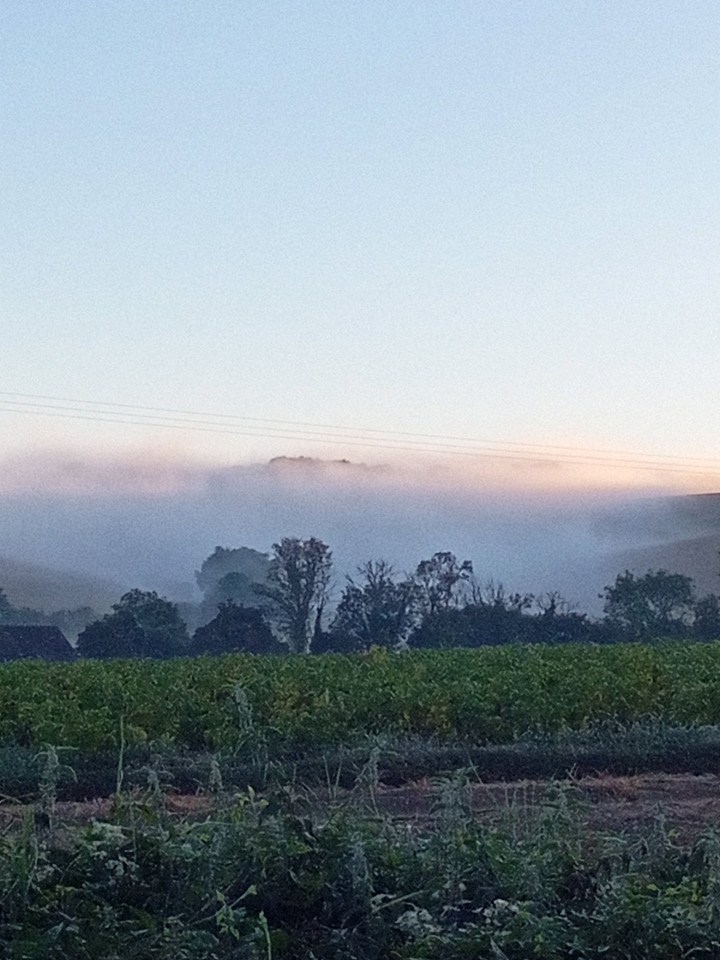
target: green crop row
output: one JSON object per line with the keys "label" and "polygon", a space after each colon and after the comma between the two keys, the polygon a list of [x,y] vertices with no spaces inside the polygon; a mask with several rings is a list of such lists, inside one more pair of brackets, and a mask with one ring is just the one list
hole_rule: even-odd
{"label": "green crop row", "polygon": [[720,644],[669,643],[653,645],[533,647],[514,646],[471,650],[419,651],[397,654],[376,650],[367,655],[333,655],[284,658],[235,655],[156,661],[83,661],[70,664],[18,661],[0,666],[0,740],[33,746],[48,743],[91,751],[117,747],[122,740],[128,744],[154,743],[192,749],[232,749],[250,742],[301,749],[355,741],[379,733],[464,738],[480,743],[509,743],[523,734],[581,730],[610,718],[625,723],[652,717],[673,724],[720,724]]}

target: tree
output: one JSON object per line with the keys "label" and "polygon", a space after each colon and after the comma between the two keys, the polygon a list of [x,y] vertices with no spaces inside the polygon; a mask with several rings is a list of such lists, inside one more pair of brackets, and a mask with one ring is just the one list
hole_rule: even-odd
{"label": "tree", "polygon": [[291,652],[309,653],[313,638],[320,630],[324,608],[327,603],[332,562],[332,554],[327,545],[318,539],[283,538],[279,543],[274,544],[266,585],[258,587],[259,592],[271,599],[277,608],[279,621],[285,635],[287,644]]}
{"label": "tree", "polygon": [[78,636],[78,651],[83,656],[99,658],[137,657],[152,657],[163,658],[187,652],[189,640],[185,623],[181,619],[176,605],[152,592],[133,589],[122,596],[119,602],[112,607],[113,612],[88,625]]}
{"label": "tree", "polygon": [[195,631],[191,652],[198,653],[220,654],[230,652],[245,652],[259,654],[281,653],[285,649],[274,637],[270,628],[264,618],[263,611],[256,607],[246,607],[229,601],[220,604],[215,618]]}
{"label": "tree", "polygon": [[230,573],[240,573],[250,582],[262,582],[266,580],[270,562],[267,554],[247,547],[233,548],[226,548],[217,545],[215,550],[202,564],[200,570],[195,573],[196,582],[203,592],[210,590],[226,575]]}
{"label": "tree", "polygon": [[624,574],[618,574],[613,586],[606,586],[601,596],[604,600],[604,613],[609,624],[629,639],[640,640],[678,636],[689,633],[695,601],[694,581],[687,576],[662,570],[647,572],[643,577],[637,577],[627,569]]}
{"label": "tree", "polygon": [[423,607],[427,614],[432,614],[439,610],[444,610],[462,605],[465,598],[465,590],[473,574],[472,561],[466,560],[460,563],[452,552],[436,552],[430,559],[421,561],[416,568],[415,579],[420,589]]}
{"label": "tree", "polygon": [[420,624],[413,632],[409,640],[410,647],[433,648],[471,647],[521,642],[527,640],[527,618],[522,613],[532,602],[532,596],[508,593],[502,583],[497,584],[491,581],[484,587],[479,586],[468,570],[467,582],[473,600],[461,607],[458,603],[445,602],[431,611],[427,610]]}
{"label": "tree", "polygon": [[266,585],[270,562],[268,555],[247,547],[227,548],[216,546],[215,550],[203,563],[200,570],[195,573],[196,582],[204,594],[200,612],[201,620],[205,622],[213,617],[220,603],[231,600],[238,604],[250,606],[269,606],[269,601],[258,592],[257,586]]}
{"label": "tree", "polygon": [[537,602],[534,594],[516,592],[512,593],[507,590],[502,582],[497,582],[491,579],[483,587],[471,578],[472,605],[512,611],[523,612],[532,607],[533,603]]}
{"label": "tree", "polygon": [[592,621],[586,615],[573,611],[571,604],[556,590],[533,597],[537,613],[528,618],[531,642],[550,644],[597,642],[605,642],[609,639],[607,627],[603,624]]}
{"label": "tree", "polygon": [[[513,643],[560,642],[592,635],[592,625],[579,615],[569,613],[565,602],[555,593],[536,599],[533,595],[508,592],[502,583],[491,581],[483,587],[468,575],[468,588],[472,601],[462,606],[451,600],[425,614],[420,625],[414,630],[408,642],[412,647],[441,648],[465,646],[472,647]],[[530,616],[527,612],[536,602],[541,612],[540,616]]]}
{"label": "tree", "polygon": [[720,639],[720,598],[714,594],[709,594],[696,601],[694,612],[693,633],[696,638],[703,640],[711,640]]}
{"label": "tree", "polygon": [[334,649],[365,650],[374,645],[390,648],[396,648],[405,642],[417,619],[419,600],[419,588],[411,578],[396,581],[392,566],[384,561],[369,561],[357,569],[362,579],[358,584],[349,576],[331,628],[332,644]]}
{"label": "tree", "polygon": [[531,618],[523,614],[522,609],[498,604],[493,605],[481,603],[467,605],[461,608],[439,609],[427,614],[409,639],[409,646],[423,648],[474,647],[526,642],[531,642]]}
{"label": "tree", "polygon": [[14,623],[14,609],[7,596],[4,589],[0,587],[0,624],[9,624]]}
{"label": "tree", "polygon": [[529,622],[530,633],[529,642],[551,644],[578,643],[604,643],[612,641],[613,637],[606,624],[590,620],[587,615],[568,610],[557,612],[548,608],[538,614],[526,618]]}

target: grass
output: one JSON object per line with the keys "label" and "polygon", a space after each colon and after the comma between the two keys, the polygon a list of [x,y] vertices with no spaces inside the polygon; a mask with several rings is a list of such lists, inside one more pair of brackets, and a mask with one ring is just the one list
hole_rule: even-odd
{"label": "grass", "polygon": [[720,727],[673,727],[657,721],[626,725],[604,724],[587,730],[548,735],[529,735],[511,744],[478,745],[468,741],[452,741],[415,737],[373,737],[361,745],[298,751],[243,748],[230,752],[187,751],[175,748],[125,747],[119,772],[119,751],[84,752],[67,748],[37,750],[11,743],[0,747],[0,797],[36,800],[51,781],[58,800],[79,800],[112,795],[121,787],[141,790],[151,782],[184,794],[212,788],[214,780],[229,788],[265,790],[274,784],[295,782],[351,790],[366,773],[371,758],[378,782],[394,786],[428,777],[449,776],[459,769],[471,769],[480,780],[559,779],[605,773],[624,775],[651,772],[702,774],[716,772],[720,763]]}
{"label": "grass", "polygon": [[460,773],[439,790],[434,822],[411,827],[375,813],[366,817],[339,804],[316,816],[288,790],[215,794],[215,807],[205,819],[174,819],[165,814],[158,792],[150,786],[142,797],[118,796],[110,819],[80,827],[29,817],[20,829],[0,836],[0,955],[11,960],[89,960],[104,956],[116,960],[405,960],[528,960],[664,960],[717,958],[720,947],[720,838],[710,832],[690,848],[679,845],[660,819],[642,839],[586,833],[582,809],[560,788],[537,808],[509,800],[501,825],[481,825],[469,815],[466,780]]}

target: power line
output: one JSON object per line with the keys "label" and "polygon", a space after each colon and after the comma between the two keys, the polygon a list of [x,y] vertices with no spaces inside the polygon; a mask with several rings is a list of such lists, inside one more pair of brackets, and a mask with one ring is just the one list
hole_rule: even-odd
{"label": "power line", "polygon": [[[494,459],[536,460],[581,464],[598,464],[704,475],[715,475],[707,471],[697,471],[697,463],[710,463],[699,458],[690,458],[686,461],[664,457],[653,460],[640,453],[635,460],[590,456],[577,447],[575,453],[558,453],[548,456],[545,448],[524,444],[522,449],[497,449],[488,450],[486,446],[465,447],[408,439],[402,444],[391,438],[398,437],[428,436],[387,431],[385,436],[364,439],[356,428],[326,427],[316,430],[269,427],[252,427],[241,430],[223,428],[214,420],[198,420],[197,417],[212,417],[228,421],[236,420],[250,422],[300,424],[294,421],[274,421],[267,419],[196,413],[187,411],[185,416],[162,417],[152,414],[135,413],[132,419],[124,410],[158,410],[167,408],[153,408],[127,404],[111,404],[94,401],[66,400],[72,407],[24,401],[0,400],[0,408],[3,412],[26,413],[60,418],[199,431],[233,436],[268,437],[358,446],[430,452],[467,456],[477,456]],[[327,430],[353,430],[353,433],[331,434]],[[95,412],[84,411],[88,406],[106,408]],[[487,441],[467,440],[471,443],[486,445]],[[556,447],[557,451],[574,449],[566,447]],[[14,404],[10,408],[2,404]]]}
{"label": "power line", "polygon": [[358,436],[369,434],[381,437],[404,438],[410,442],[433,441],[480,445],[484,447],[519,448],[536,452],[555,451],[583,456],[597,454],[612,461],[617,456],[627,456],[637,460],[649,460],[653,462],[670,461],[682,464],[696,463],[706,465],[714,464],[720,467],[720,458],[692,457],[662,454],[647,454],[636,451],[551,444],[541,444],[462,436],[406,431],[397,431],[367,427],[350,427],[343,425],[246,416],[236,414],[214,413],[181,409],[99,401],[23,393],[0,391],[0,397],[17,397],[22,399],[17,401],[0,399],[0,403],[28,403],[32,406],[41,406],[37,401],[72,404],[76,407],[107,408],[102,413],[123,410],[143,412],[147,415],[158,414],[169,414],[175,419],[187,417],[196,418],[205,418],[211,422],[222,421],[250,424],[275,425],[285,428],[306,428],[319,431],[324,435],[329,431],[342,431],[341,435]]}
{"label": "power line", "polygon": [[622,469],[638,469],[699,476],[720,476],[720,461],[693,457],[682,458],[666,455],[651,455],[626,451],[603,451],[592,448],[534,444],[402,431],[393,431],[224,414],[47,396],[0,391],[0,412],[35,415],[56,418],[152,427],[258,438],[271,438],[379,449],[410,451],[489,459],[552,462],[580,465],[613,466]]}

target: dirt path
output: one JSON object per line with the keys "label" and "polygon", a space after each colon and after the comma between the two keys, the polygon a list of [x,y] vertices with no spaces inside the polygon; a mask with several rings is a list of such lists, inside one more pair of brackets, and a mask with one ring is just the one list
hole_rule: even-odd
{"label": "dirt path", "polygon": [[[591,830],[643,830],[662,815],[668,827],[677,830],[680,840],[691,840],[705,829],[720,826],[720,775],[697,775],[646,774],[626,777],[603,776],[554,784],[547,781],[527,781],[471,785],[468,799],[474,815],[486,822],[498,822],[510,815],[516,817],[557,799],[558,790],[564,791],[568,801],[577,803],[579,812]],[[305,800],[309,808],[315,810],[326,808],[332,801],[357,806],[362,810],[413,822],[429,822],[436,816],[446,787],[440,782],[427,780],[392,788],[381,786],[371,793],[341,791],[332,798],[321,792],[310,792]],[[98,799],[86,802],[60,802],[55,806],[55,816],[58,822],[79,824],[107,817],[112,811],[113,799]],[[167,793],[162,799],[168,813],[179,816],[203,817],[213,809],[214,800],[206,795],[178,795]],[[0,828],[11,828],[33,809],[16,804],[0,803]]]}
{"label": "dirt path", "polygon": [[[471,809],[476,816],[486,822],[498,822],[509,816],[518,816],[541,805],[556,802],[559,790],[564,792],[569,802],[577,803],[578,811],[591,830],[635,831],[645,829],[662,815],[668,827],[677,830],[680,840],[691,840],[710,827],[720,827],[720,775],[691,775],[645,774],[625,777],[603,776],[553,784],[546,781],[525,781],[497,784],[481,784],[472,786]],[[392,790],[384,790],[378,797],[378,806],[384,812],[399,818],[431,818],[441,800],[438,786],[431,783],[417,783]]]}

